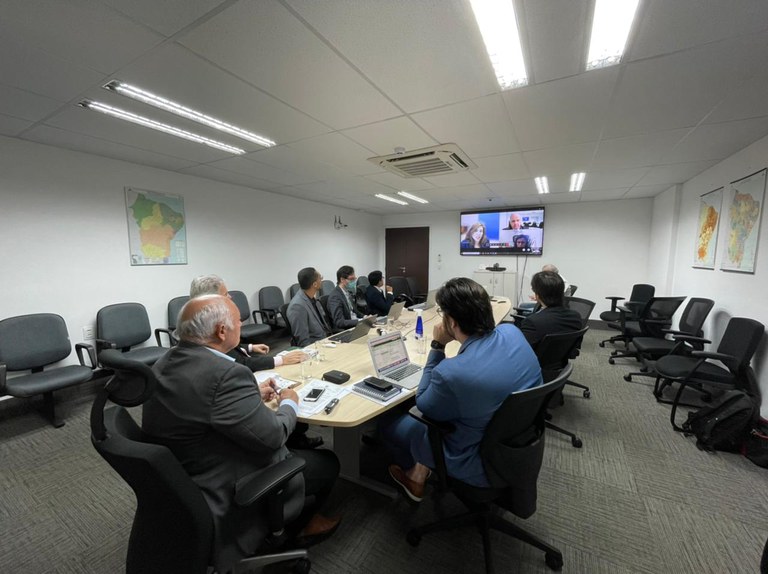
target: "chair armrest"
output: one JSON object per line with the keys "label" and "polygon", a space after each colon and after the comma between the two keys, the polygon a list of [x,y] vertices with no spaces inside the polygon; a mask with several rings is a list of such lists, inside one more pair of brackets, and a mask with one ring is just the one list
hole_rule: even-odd
{"label": "chair armrest", "polygon": [[686,332],[681,331],[672,329],[662,329],[661,331],[666,334],[673,335],[688,335],[688,333]]}
{"label": "chair armrest", "polygon": [[83,351],[86,351],[88,355],[91,369],[94,370],[98,365],[95,349],[93,345],[82,343],[77,343],[75,346],[77,356],[79,361],[82,366],[86,366],[84,360]]}
{"label": "chair armrest", "polygon": [[657,325],[668,325],[671,323],[671,319],[668,318],[664,319],[653,319],[649,318],[647,319],[643,319],[641,320],[645,323]]}
{"label": "chair armrest", "polygon": [[276,320],[278,315],[278,311],[273,309],[266,309],[262,310],[258,309],[251,312],[255,323],[257,322],[256,315],[260,315],[262,319],[262,323],[269,321]]}
{"label": "chair armrest", "polygon": [[303,470],[306,461],[300,457],[292,456],[264,469],[248,475],[238,480],[235,486],[235,503],[239,506],[248,506],[279,489],[291,478]]}
{"label": "chair armrest", "polygon": [[697,358],[709,359],[713,359],[718,360],[724,363],[728,361],[735,362],[738,360],[734,356],[722,353],[705,351],[692,351],[690,356]]}
{"label": "chair armrest", "polygon": [[429,428],[437,430],[441,435],[445,435],[449,434],[455,430],[455,427],[452,423],[437,421],[425,415],[415,406],[409,410],[409,415],[424,424]]}
{"label": "chair armrest", "polygon": [[6,394],[6,385],[7,367],[4,362],[0,362],[0,395]]}
{"label": "chair armrest", "polygon": [[605,298],[611,301],[611,311],[615,313],[617,306],[617,302],[625,299],[624,297],[610,296]]}
{"label": "chair armrest", "polygon": [[155,328],[155,336],[158,347],[163,347],[160,335],[165,334],[168,338],[169,343],[169,347],[175,346],[178,342],[170,329],[160,328]]}
{"label": "chair armrest", "polygon": [[95,339],[95,343],[97,354],[106,349],[117,349],[116,343],[109,341],[101,339]]}
{"label": "chair armrest", "polygon": [[711,341],[707,339],[701,337],[697,337],[692,335],[682,334],[673,334],[673,340],[678,341],[689,343],[694,343],[711,344]]}

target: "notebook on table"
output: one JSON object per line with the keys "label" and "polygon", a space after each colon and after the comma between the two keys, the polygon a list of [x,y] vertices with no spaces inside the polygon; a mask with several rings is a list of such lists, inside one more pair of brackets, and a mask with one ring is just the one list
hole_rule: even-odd
{"label": "notebook on table", "polygon": [[400,316],[404,308],[405,304],[403,301],[398,303],[393,303],[387,316],[385,317],[379,317],[376,322],[381,325],[385,325],[389,321],[396,321]]}
{"label": "notebook on table", "polygon": [[423,371],[422,367],[411,363],[400,331],[374,338],[367,341],[373,365],[376,371],[376,377],[407,389],[412,389],[418,386]]}

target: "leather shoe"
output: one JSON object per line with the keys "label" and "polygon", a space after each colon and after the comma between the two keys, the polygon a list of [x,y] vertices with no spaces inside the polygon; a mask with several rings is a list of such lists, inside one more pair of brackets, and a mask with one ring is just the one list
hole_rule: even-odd
{"label": "leather shoe", "polygon": [[423,498],[425,486],[410,479],[399,465],[391,464],[388,468],[389,473],[392,478],[403,490],[408,497],[415,502],[421,502]]}
{"label": "leather shoe", "polygon": [[310,437],[305,434],[290,436],[286,443],[287,448],[302,450],[312,449],[322,446],[324,441],[322,437]]}
{"label": "leather shoe", "polygon": [[298,546],[307,547],[319,543],[333,535],[338,528],[341,522],[341,517],[326,517],[320,514],[314,514],[310,520],[300,532],[295,541]]}

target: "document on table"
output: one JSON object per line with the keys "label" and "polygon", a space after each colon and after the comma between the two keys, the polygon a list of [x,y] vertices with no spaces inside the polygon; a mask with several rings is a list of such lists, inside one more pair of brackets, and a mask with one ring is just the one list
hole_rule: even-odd
{"label": "document on table", "polygon": [[[298,393],[300,401],[298,415],[301,417],[309,417],[321,412],[331,400],[335,398],[340,400],[350,392],[349,388],[316,379],[311,379]],[[304,400],[307,394],[314,389],[325,389],[317,402],[308,402]]]}
{"label": "document on table", "polygon": [[285,379],[274,371],[259,371],[254,373],[254,376],[258,384],[261,384],[270,378],[273,378],[280,389],[289,389],[297,386],[301,383],[286,379]]}

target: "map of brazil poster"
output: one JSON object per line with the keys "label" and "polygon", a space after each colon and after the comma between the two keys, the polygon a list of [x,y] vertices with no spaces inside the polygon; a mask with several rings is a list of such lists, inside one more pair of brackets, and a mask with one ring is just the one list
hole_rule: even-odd
{"label": "map of brazil poster", "polygon": [[750,273],[754,272],[764,193],[766,182],[766,170],[764,169],[756,173],[731,183],[730,192],[724,206],[724,211],[727,218],[727,223],[724,229],[725,240],[724,255],[721,266],[721,270],[726,270]]}
{"label": "map of brazil poster", "polygon": [[125,188],[125,193],[130,252],[130,261],[132,266],[143,265],[164,265],[187,264],[187,244],[183,197],[130,188]]}
{"label": "map of brazil poster", "polygon": [[711,269],[715,269],[715,257],[718,238],[718,232],[721,216],[723,189],[722,187],[701,196],[699,213],[693,267]]}

